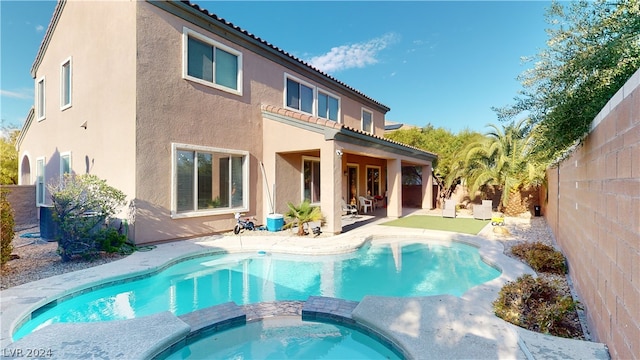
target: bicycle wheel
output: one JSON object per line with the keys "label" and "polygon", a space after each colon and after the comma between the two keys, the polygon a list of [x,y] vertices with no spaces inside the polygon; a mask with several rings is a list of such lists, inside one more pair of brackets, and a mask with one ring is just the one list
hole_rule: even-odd
{"label": "bicycle wheel", "polygon": [[249,222],[246,223],[245,228],[251,231],[255,230],[255,227],[254,223],[249,221]]}
{"label": "bicycle wheel", "polygon": [[236,224],[233,231],[235,235],[239,234],[242,228],[239,224]]}

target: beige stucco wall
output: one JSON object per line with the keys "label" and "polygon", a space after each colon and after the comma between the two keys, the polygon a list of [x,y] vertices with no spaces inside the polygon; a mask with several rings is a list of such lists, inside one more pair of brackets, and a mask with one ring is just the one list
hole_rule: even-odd
{"label": "beige stucco wall", "polygon": [[[325,141],[323,135],[280,123],[272,120],[264,119],[263,124],[265,133],[274,134],[273,141],[267,140],[263,142],[264,150],[263,160],[270,189],[272,191],[275,183],[275,192],[272,196],[274,201],[276,213],[283,213],[288,210],[287,203],[291,202],[297,205],[302,201],[302,180],[301,176],[303,159],[304,156],[316,158],[320,158],[320,144]],[[265,198],[264,211],[268,213],[268,202]]]}
{"label": "beige stucco wall", "polygon": [[[47,182],[59,180],[60,153],[71,151],[72,173],[83,174],[89,172],[107,180],[109,184],[125,192],[132,199],[134,195],[135,137],[135,2],[97,2],[67,1],[41,63],[37,69],[36,80],[45,77],[46,97],[46,118],[40,121],[33,119],[20,147],[20,164],[28,156],[31,169],[29,179],[21,179],[22,184],[34,184],[36,175],[36,158],[46,156],[46,167],[45,171]],[[60,106],[61,65],[70,57],[72,62],[72,106],[63,111]],[[86,122],[86,130],[80,126]]]}
{"label": "beige stucco wall", "polygon": [[542,210],[570,264],[570,275],[577,289],[586,311],[590,328],[597,341],[606,343],[613,359],[640,359],[640,69],[609,102],[594,121],[595,127],[580,146],[557,167],[548,169],[548,202]]}
{"label": "beige stucco wall", "polygon": [[[22,183],[34,184],[36,159],[42,156],[47,158],[46,178],[58,178],[60,152],[72,151],[72,171],[76,173],[90,172],[107,180],[109,184],[124,191],[136,204],[135,222],[131,228],[137,244],[202,235],[229,230],[235,222],[232,212],[208,216],[172,218],[172,143],[242,151],[249,154],[248,205],[243,211],[263,222],[270,209],[260,164],[264,157],[263,138],[289,142],[293,138],[277,131],[265,131],[260,107],[265,103],[283,108],[285,73],[341,97],[340,122],[357,129],[361,127],[361,109],[373,111],[374,133],[382,135],[384,124],[384,107],[354,94],[306,67],[293,66],[282,60],[270,60],[244,47],[247,43],[236,38],[234,43],[146,2],[91,2],[69,1],[65,5],[35,77],[46,76],[46,120],[33,120],[22,142],[20,161],[29,158],[30,174]],[[240,96],[182,79],[182,39],[184,26],[242,52],[243,92]],[[64,111],[59,108],[60,64],[72,56],[73,85],[72,106]],[[335,145],[304,131],[299,135],[305,152],[333,154]],[[276,158],[272,155],[268,173],[275,174]],[[334,200],[326,207],[337,213]],[[334,163],[331,172],[341,176]],[[366,155],[368,151],[360,149],[359,153]]]}
{"label": "beige stucco wall", "polygon": [[[244,84],[244,94],[239,96],[182,79],[182,32],[186,22],[150,4],[141,2],[138,5],[138,48],[137,129],[137,200],[136,242],[140,243],[192,236],[229,230],[235,223],[232,212],[221,215],[172,219],[170,214],[172,189],[171,143],[179,143],[250,152],[249,181],[249,207],[245,213],[261,218],[263,213],[258,212],[257,205],[262,203],[259,166],[262,133],[259,106],[252,103],[253,91],[249,85],[251,61],[247,55],[243,56]],[[232,44],[207,33],[207,35],[231,47]]]}
{"label": "beige stucco wall", "polygon": [[[180,143],[250,152],[249,208],[244,211],[264,222],[269,209],[265,185],[260,164],[264,156],[262,141],[263,136],[276,138],[287,143],[294,139],[275,130],[266,131],[262,124],[261,103],[283,107],[284,76],[286,72],[302,80],[315,84],[312,80],[199,27],[146,2],[138,2],[138,25],[136,35],[138,45],[136,127],[136,200],[137,214],[135,228],[136,243],[143,243],[227,231],[235,224],[233,213],[175,219],[171,219],[171,143]],[[184,26],[223,44],[242,52],[243,94],[237,95],[202,85],[182,78],[182,38]],[[360,103],[341,94],[343,119],[351,126],[360,128]],[[321,148],[313,136],[305,132],[300,138],[306,149]],[[374,112],[375,127],[380,133],[384,125],[383,113],[369,105]],[[275,157],[271,157],[268,169],[275,170]],[[336,94],[337,89],[326,89]]]}

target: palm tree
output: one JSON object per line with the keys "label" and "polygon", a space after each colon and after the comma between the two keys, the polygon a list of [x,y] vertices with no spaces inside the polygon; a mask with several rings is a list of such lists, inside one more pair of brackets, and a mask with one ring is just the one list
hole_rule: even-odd
{"label": "palm tree", "polygon": [[545,174],[545,165],[534,159],[532,136],[527,126],[524,126],[527,119],[523,119],[516,123],[511,123],[501,128],[493,124],[489,124],[490,129],[482,140],[471,143],[457,154],[451,174],[447,179],[448,184],[458,178],[463,180],[471,194],[488,186],[493,186],[502,189],[501,203],[507,214],[515,214],[515,208],[509,205],[510,198],[519,195],[521,189],[528,185],[536,186],[543,183]]}
{"label": "palm tree", "polygon": [[315,221],[324,221],[324,218],[319,207],[315,206],[311,206],[308,200],[304,200],[299,206],[295,206],[292,202],[288,202],[289,211],[284,215],[289,219],[293,220],[291,223],[287,224],[287,227],[293,227],[294,225],[298,225],[298,231],[297,235],[301,236],[305,235],[304,224]]}

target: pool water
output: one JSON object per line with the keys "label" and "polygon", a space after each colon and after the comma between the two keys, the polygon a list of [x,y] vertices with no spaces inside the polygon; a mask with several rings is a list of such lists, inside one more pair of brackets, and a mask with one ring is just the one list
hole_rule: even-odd
{"label": "pool water", "polygon": [[333,324],[303,321],[298,318],[290,317],[271,318],[260,321],[248,323],[247,325],[212,334],[178,350],[168,356],[166,360],[199,359],[402,359],[397,354],[373,338],[359,331],[342,326]]}
{"label": "pool water", "polygon": [[153,276],[106,287],[73,297],[47,310],[33,312],[31,320],[25,323],[14,335],[14,341],[39,328],[53,323],[103,321],[135,318],[166,311],[179,315],[231,301],[240,305],[267,301],[290,300],[305,300],[310,296],[325,296],[359,301],[366,295],[409,297],[448,294],[459,296],[471,288],[498,277],[500,272],[482,261],[476,247],[454,242],[450,244],[398,243],[366,246],[350,254],[326,256],[311,256],[255,253],[216,255],[196,258],[178,263]]}

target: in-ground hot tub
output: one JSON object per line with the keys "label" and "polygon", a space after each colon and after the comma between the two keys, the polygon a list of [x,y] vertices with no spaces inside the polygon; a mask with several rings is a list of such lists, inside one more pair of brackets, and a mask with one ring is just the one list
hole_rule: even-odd
{"label": "in-ground hot tub", "polygon": [[187,359],[338,359],[402,359],[396,351],[375,338],[355,329],[340,325],[327,323],[303,321],[298,317],[275,317],[247,323],[246,325],[211,334],[201,338],[171,353],[166,359],[172,360]]}

